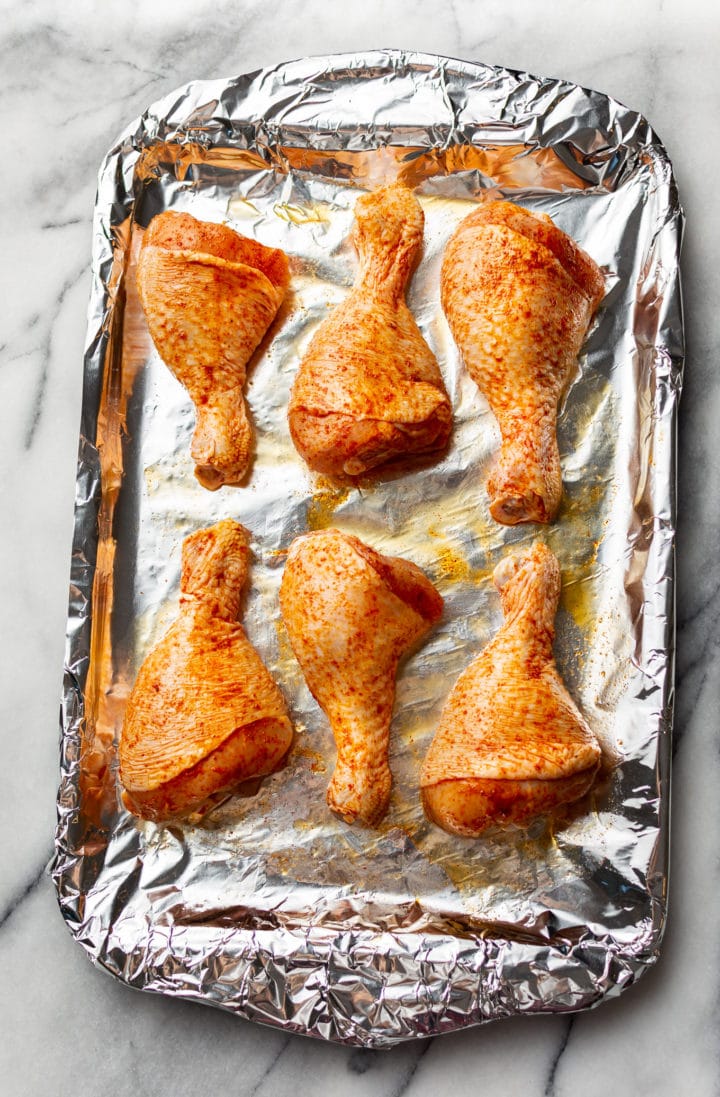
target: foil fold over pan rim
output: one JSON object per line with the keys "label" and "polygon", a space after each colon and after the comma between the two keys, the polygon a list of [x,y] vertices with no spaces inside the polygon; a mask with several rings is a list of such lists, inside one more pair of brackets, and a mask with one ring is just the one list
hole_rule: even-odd
{"label": "foil fold over pan rim", "polygon": [[[398,51],[305,59],[233,79],[191,83],[157,102],[122,134],[101,166],[93,230],[93,281],[88,318],[64,686],[61,711],[61,769],[55,854],[51,867],[61,909],[70,931],[95,962],[132,987],[211,1004],[264,1023],[347,1044],[381,1047],[518,1013],[563,1012],[591,1007],[633,983],[657,958],[664,925],[667,892],[669,768],[673,697],[674,606],[675,438],[683,359],[678,259],[683,219],[667,155],[645,119],[608,97],[562,81],[542,79],[505,69]],[[326,927],[268,929],[148,925],[143,949],[129,946],[120,917],[108,933],[87,903],[87,886],[108,837],[85,820],[79,777],[95,577],[100,539],[98,520],[103,489],[98,451],[94,443],[101,394],[118,341],[112,333],[122,314],[124,287],[113,271],[118,227],[133,217],[134,173],[139,158],[156,143],[249,146],[272,158],[275,132],[282,132],[285,144],[293,144],[293,110],[302,105],[313,80],[334,75],[343,83],[401,78],[444,83],[449,73],[462,93],[455,101],[446,94],[447,118],[417,118],[414,134],[431,127],[427,148],[441,140],[480,140],[524,125],[526,139],[561,144],[579,174],[600,185],[607,170],[617,171],[618,148],[653,159],[657,185],[667,188],[666,217],[657,230],[674,258],[653,344],[659,393],[653,431],[670,428],[660,449],[665,465],[655,468],[668,536],[650,538],[648,571],[662,579],[661,606],[669,663],[661,688],[656,785],[662,823],[648,880],[650,912],[631,941],[589,933],[578,939],[531,940],[513,927],[488,927],[469,937],[443,936],[414,926],[409,932],[344,934]],[[591,116],[607,120],[606,147],[594,145]],[[494,116],[482,123],[472,116],[474,101],[493,104]],[[338,128],[324,132],[302,123],[319,141],[338,141]],[[243,111],[251,88],[257,105],[254,117]],[[574,112],[563,113],[562,104],[571,98]],[[382,140],[397,137],[388,123]],[[546,121],[552,107],[554,130]]]}

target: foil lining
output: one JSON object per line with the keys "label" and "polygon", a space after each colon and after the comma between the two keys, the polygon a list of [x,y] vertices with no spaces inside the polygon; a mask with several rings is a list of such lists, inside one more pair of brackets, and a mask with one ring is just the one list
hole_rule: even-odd
{"label": "foil lining", "polygon": [[[645,119],[605,96],[561,81],[431,56],[391,51],[303,60],[229,80],[192,83],[155,104],[118,139],[101,168],[94,226],[93,267],[75,509],[54,874],[62,912],[73,935],[96,962],[132,987],[205,1002],[254,1020],[344,1043],[378,1047],[518,1013],[578,1010],[620,993],[656,960],[666,912],[674,625],[675,430],[684,356],[678,259],[683,218],[667,154]],[[606,269],[607,291],[558,422],[565,495],[558,521],[547,529],[498,527],[489,517],[484,479],[499,439],[493,417],[461,365],[439,304],[439,270],[445,241],[484,191],[548,213]],[[235,517],[252,531],[254,557],[245,609],[245,627],[288,699],[298,735],[287,766],[252,795],[232,797],[186,823],[157,827],[124,812],[118,799],[116,745],[125,701],[139,664],[176,615],[181,541],[186,534],[225,516]],[[564,579],[555,646],[561,674],[604,746],[604,773],[585,802],[559,816],[473,841],[450,837],[426,822],[418,797],[419,770],[446,696],[459,673],[497,629],[501,615],[490,573],[504,553],[541,535],[558,554]],[[285,410],[297,363],[318,324],[352,282],[356,262],[347,238],[358,194],[399,176],[416,188],[426,216],[425,251],[408,301],[441,366],[456,416],[448,455],[348,487],[309,474],[290,442]],[[382,552],[403,554],[425,569],[447,601],[444,618],[399,674],[391,750],[394,790],[388,817],[377,832],[348,827],[329,813],[324,798],[336,751],[325,719],[307,690],[279,619],[277,595],[286,550],[295,534],[331,525],[359,535]],[[152,216],[168,207],[224,222],[291,255],[292,292],[254,360],[247,392],[258,445],[248,485],[209,494],[196,483],[188,450],[194,415],[187,395],[157,358],[139,307],[133,278],[138,242]]]}

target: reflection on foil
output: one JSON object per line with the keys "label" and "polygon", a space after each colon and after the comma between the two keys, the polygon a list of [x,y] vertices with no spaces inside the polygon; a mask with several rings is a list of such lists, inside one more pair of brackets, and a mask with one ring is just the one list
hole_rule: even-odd
{"label": "reflection on foil", "polygon": [[[503,70],[396,51],[298,62],[230,81],[194,83],[156,104],[119,139],[101,169],[94,235],[94,279],[87,346],[68,633],[55,876],[62,911],[74,935],[99,963],[132,986],[218,1005],[249,1018],[341,1042],[378,1046],[511,1014],[586,1008],[631,984],[657,956],[666,907],[668,782],[673,645],[674,444],[683,354],[678,258],[682,217],[667,156],[644,119],[600,94]],[[451,684],[499,625],[501,614],[490,576],[501,556],[538,535],[535,527],[499,527],[489,517],[484,481],[499,435],[485,402],[462,368],[439,304],[439,271],[445,242],[483,191],[549,214],[606,269],[608,289],[558,420],[565,495],[558,521],[540,533],[560,559],[564,577],[555,648],[562,676],[604,745],[604,774],[586,800],[532,826],[468,841],[444,834],[424,818],[418,796],[420,766]],[[139,664],[176,615],[181,541],[187,533],[228,515],[252,530],[254,558],[245,616],[247,631],[288,698],[298,735],[287,765],[251,795],[229,797],[185,823],[160,827],[129,817],[118,801],[115,746],[126,698]],[[296,367],[317,326],[352,284],[356,261],[347,236],[360,192],[399,176],[416,189],[426,217],[424,255],[407,300],[440,363],[456,417],[448,455],[344,486],[309,473],[291,445],[285,412]],[[424,569],[445,597],[441,624],[400,669],[391,747],[394,790],[389,814],[378,831],[350,828],[329,814],[324,795],[336,752],[327,723],[307,690],[278,614],[277,595],[287,548],[297,533],[334,526],[358,535],[382,552],[405,555]],[[250,483],[210,495],[197,485],[188,451],[194,417],[188,396],[156,356],[139,306],[133,271],[141,234],[154,214],[171,207],[230,225],[291,256],[292,292],[252,362],[247,395],[257,439]]]}

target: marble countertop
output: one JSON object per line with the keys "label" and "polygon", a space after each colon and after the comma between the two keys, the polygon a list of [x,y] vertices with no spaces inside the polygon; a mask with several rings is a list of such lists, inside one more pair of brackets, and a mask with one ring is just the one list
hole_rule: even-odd
{"label": "marble countertop", "polygon": [[[566,0],[542,8],[528,0],[366,2],[347,8],[321,1],[191,0],[54,4],[47,0],[5,8],[0,35],[5,159],[0,210],[2,233],[0,364],[2,536],[0,566],[4,616],[2,682],[6,715],[0,733],[7,752],[0,776],[0,831],[6,835],[0,877],[1,1075],[11,1095],[226,1093],[280,1097],[307,1085],[315,1095],[458,1094],[617,1097],[709,1097],[720,1089],[717,1025],[720,966],[720,797],[718,616],[720,516],[720,387],[715,370],[720,344],[717,203],[702,198],[708,181],[719,177],[717,47],[720,17],[706,0],[640,0],[635,5]],[[511,1020],[382,1052],[331,1046],[246,1023],[217,1012],[131,991],[92,967],[63,925],[46,869],[51,854],[58,772],[57,723],[62,667],[93,206],[97,168],[115,136],[151,102],[190,79],[224,76],[308,54],[382,47],[423,50],[558,76],[608,93],[648,116],[672,157],[688,222],[683,255],[688,354],[680,420],[677,696],[672,824],[672,885],[668,927],[659,964],[619,999],[586,1014]]]}

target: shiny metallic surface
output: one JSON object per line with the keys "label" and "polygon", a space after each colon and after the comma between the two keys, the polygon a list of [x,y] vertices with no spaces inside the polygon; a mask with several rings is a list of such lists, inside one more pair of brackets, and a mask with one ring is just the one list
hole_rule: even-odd
{"label": "shiny metallic surface", "polygon": [[[683,217],[666,153],[645,119],[606,97],[559,81],[441,58],[392,51],[304,60],[234,79],[190,84],[156,104],[121,136],[101,168],[96,211],[69,614],[54,879],[68,928],[95,961],[131,986],[223,1007],[244,1017],[326,1039],[379,1047],[512,1014],[584,1009],[621,992],[656,960],[666,913],[674,626],[675,429],[684,355],[678,261]],[[439,304],[439,268],[447,238],[484,192],[548,213],[606,270],[608,292],[590,332],[558,422],[565,495],[557,522],[546,528],[497,526],[489,516],[484,480],[499,439],[494,419],[462,366]],[[288,699],[298,735],[286,766],[252,795],[230,797],[187,822],[157,827],[126,814],[118,799],[116,745],[126,697],[142,660],[176,615],[182,537],[228,515],[252,531],[254,558],[245,605],[245,627]],[[525,830],[500,829],[477,841],[450,837],[424,819],[418,795],[420,765],[454,679],[497,629],[501,614],[490,574],[504,554],[538,535],[557,553],[564,574],[555,653],[566,683],[604,746],[603,774],[586,800]],[[456,416],[448,454],[355,484],[335,485],[308,472],[290,442],[285,411],[294,373],[315,328],[352,282],[356,262],[347,239],[355,200],[362,191],[399,176],[415,187],[426,216],[425,249],[407,300],[440,363]],[[391,742],[394,789],[388,817],[377,831],[348,827],[328,811],[324,795],[336,754],[327,723],[304,684],[279,616],[277,596],[285,555],[294,535],[331,525],[356,534],[384,553],[403,554],[426,570],[446,599],[443,620],[400,669]],[[252,362],[247,393],[258,444],[247,485],[210,494],[197,484],[188,450],[194,415],[187,395],[160,361],[150,342],[133,281],[141,233],[153,215],[170,207],[230,225],[291,256],[292,292]]]}

